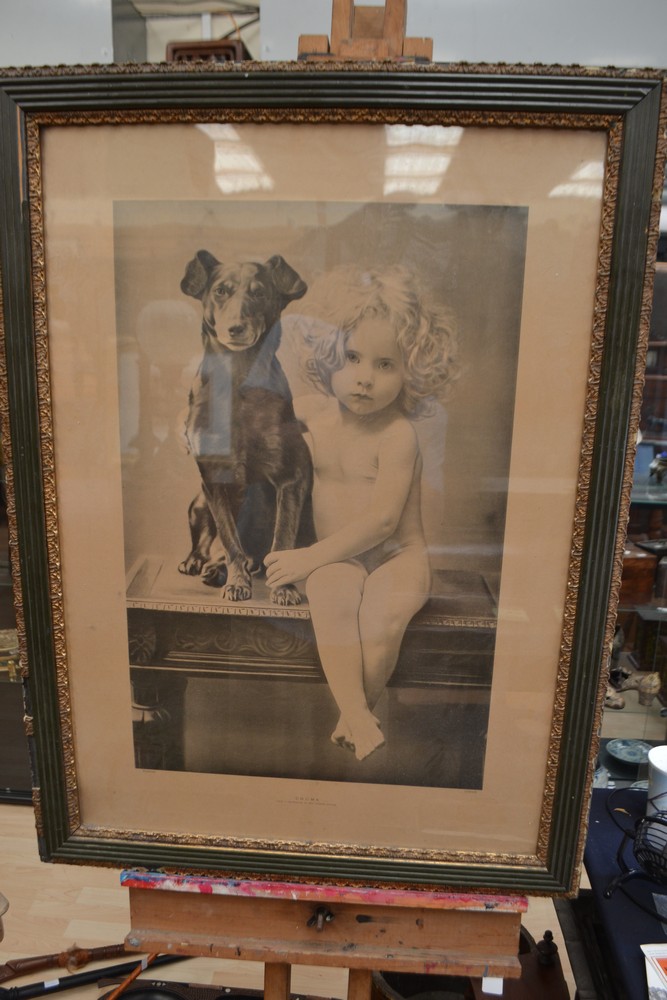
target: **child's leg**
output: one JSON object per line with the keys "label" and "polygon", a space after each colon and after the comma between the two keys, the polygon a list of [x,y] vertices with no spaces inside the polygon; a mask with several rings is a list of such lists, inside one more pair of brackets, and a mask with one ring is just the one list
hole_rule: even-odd
{"label": "child's leg", "polygon": [[331,564],[322,567],[311,574],[306,581],[306,590],[321,663],[328,683],[341,715],[341,719],[333,737],[347,738],[353,746],[357,759],[362,759],[383,743],[384,739],[375,719],[369,710],[364,689],[362,652],[359,630],[359,610],[367,574],[362,566],[352,562]]}
{"label": "child's leg", "polygon": [[381,565],[370,574],[365,584],[359,615],[359,628],[362,646],[364,683],[367,703],[372,710],[385,688],[395,668],[405,630],[412,618],[423,606],[430,595],[431,576],[427,553],[421,546],[402,551]]}

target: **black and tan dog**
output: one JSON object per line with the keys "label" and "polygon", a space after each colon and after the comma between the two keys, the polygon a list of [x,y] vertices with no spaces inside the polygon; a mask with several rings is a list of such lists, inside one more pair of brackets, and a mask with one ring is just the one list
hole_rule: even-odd
{"label": "black and tan dog", "polygon": [[[178,567],[183,574],[198,575],[210,586],[222,587],[223,598],[238,602],[251,598],[251,570],[260,566],[268,551],[296,547],[304,510],[308,510],[312,480],[310,455],[294,412],[288,381],[276,356],[281,334],[280,315],[288,303],[304,296],[308,286],[281,256],[274,256],[264,263],[222,263],[203,249],[189,263],[180,287],[184,293],[201,301],[203,309],[203,358],[190,392],[186,437],[201,474],[202,490],[189,507],[192,551]],[[272,601],[284,605],[300,603],[300,595],[294,585],[273,590]],[[222,545],[224,555],[211,559],[211,548],[217,536]]]}

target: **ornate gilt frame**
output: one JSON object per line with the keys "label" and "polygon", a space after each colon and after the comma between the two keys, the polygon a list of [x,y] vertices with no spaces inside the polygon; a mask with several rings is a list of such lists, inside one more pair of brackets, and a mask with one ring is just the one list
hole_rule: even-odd
{"label": "ornate gilt frame", "polygon": [[[662,73],[555,67],[337,65],[302,64],[188,65],[38,69],[0,72],[3,224],[0,240],[2,330],[0,407],[6,460],[15,596],[26,697],[27,725],[34,757],[34,799],[42,857],[53,860],[237,873],[253,876],[554,893],[571,892],[577,884],[604,688],[604,668],[613,633],[640,400],[665,153],[665,108]],[[567,581],[538,831],[533,852],[443,850],[367,844],[267,836],[249,838],[197,829],[157,828],[123,829],[87,822],[81,808],[77,758],[77,720],[72,710],[62,571],[68,553],[62,550],[59,529],[58,476],[52,407],[49,313],[44,216],[44,130],[76,124],[84,136],[97,125],[220,123],[248,124],[389,124],[458,125],[464,128],[547,129],[554,135],[581,130],[605,134],[607,141],[596,284],[591,313],[588,390],[581,418],[581,447]]]}

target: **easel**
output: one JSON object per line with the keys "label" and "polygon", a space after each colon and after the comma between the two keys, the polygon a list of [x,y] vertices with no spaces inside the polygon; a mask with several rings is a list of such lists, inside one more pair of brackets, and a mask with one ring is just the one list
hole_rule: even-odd
{"label": "easel", "polygon": [[333,0],[331,34],[331,40],[325,35],[300,35],[298,49],[299,59],[371,60],[376,61],[397,60],[428,61],[432,59],[433,44],[431,38],[406,38],[407,0],[386,0],[385,6],[361,6],[350,0]]}
{"label": "easel", "polygon": [[[568,995],[534,973],[530,993],[522,992],[522,963],[518,957],[522,914],[528,909],[525,897],[430,891],[252,881],[129,871],[122,873],[121,882],[129,890],[131,930],[125,941],[127,950],[243,960],[264,963],[264,1000],[290,1000],[291,965],[324,966],[349,969],[348,1000],[372,1000],[374,971],[472,977],[472,996],[482,996],[482,977],[516,981],[520,997],[560,998]],[[352,0],[333,0],[331,35],[302,35],[299,39],[299,60],[428,61],[432,58],[432,39],[405,37],[408,0],[387,0],[384,7],[356,5]]]}
{"label": "easel", "polygon": [[491,895],[247,881],[128,871],[122,874],[121,883],[129,889],[131,930],[125,942],[128,950],[237,959],[264,962],[264,995],[267,1000],[289,1000],[292,964],[345,968],[349,970],[348,1000],[371,1000],[373,971],[420,973],[510,979],[522,975],[518,954],[521,914],[527,910],[526,898]]}

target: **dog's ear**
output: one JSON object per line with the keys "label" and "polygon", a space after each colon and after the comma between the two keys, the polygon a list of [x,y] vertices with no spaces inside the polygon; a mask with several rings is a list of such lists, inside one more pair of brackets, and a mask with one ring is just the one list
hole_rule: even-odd
{"label": "dog's ear", "polygon": [[201,300],[211,273],[220,262],[206,250],[200,250],[188,264],[180,286],[183,293]]}
{"label": "dog's ear", "polygon": [[265,265],[269,272],[276,288],[287,302],[301,298],[307,290],[307,285],[294,269],[279,255],[274,255],[267,261]]}

